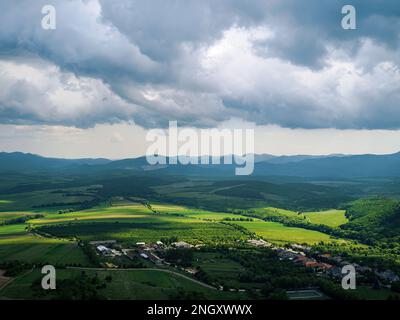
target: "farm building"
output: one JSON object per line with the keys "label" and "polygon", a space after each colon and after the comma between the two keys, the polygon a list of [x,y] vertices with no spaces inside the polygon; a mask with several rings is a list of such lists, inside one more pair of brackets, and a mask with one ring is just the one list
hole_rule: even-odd
{"label": "farm building", "polygon": [[191,248],[194,246],[188,243],[183,241],[178,241],[180,242],[176,242],[172,243],[172,247],[173,246],[176,248],[187,248],[185,249]]}
{"label": "farm building", "polygon": [[100,252],[100,253],[105,254],[109,252],[111,250],[103,245],[100,245],[95,248]]}

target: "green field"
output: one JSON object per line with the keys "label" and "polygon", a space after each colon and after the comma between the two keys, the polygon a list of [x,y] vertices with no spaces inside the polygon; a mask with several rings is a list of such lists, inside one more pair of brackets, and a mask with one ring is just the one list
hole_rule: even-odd
{"label": "green field", "polygon": [[100,207],[88,210],[74,212],[61,214],[55,213],[45,214],[47,215],[43,218],[27,221],[33,225],[50,224],[54,223],[57,224],[68,222],[88,221],[105,220],[110,219],[119,220],[140,218],[147,217],[151,217],[152,213],[148,208],[141,204],[133,204],[129,205],[123,206],[118,206]]}
{"label": "green field", "polygon": [[21,235],[16,235],[0,236],[0,261],[20,261],[32,263],[48,263],[56,265],[64,265],[73,264],[90,265],[89,261],[77,244],[73,242],[56,239],[41,238],[30,234],[23,234]]}
{"label": "green field", "polygon": [[2,222],[6,222],[6,221],[18,218],[21,218],[26,216],[38,214],[35,212],[30,212],[13,211],[9,212],[0,212],[0,226]]}
{"label": "green field", "polygon": [[285,226],[281,223],[264,221],[257,221],[249,222],[245,221],[243,222],[233,222],[245,228],[261,237],[270,242],[277,243],[295,243],[312,245],[321,242],[330,242],[334,241],[329,235],[316,231],[299,228]]}
{"label": "green field", "polygon": [[326,210],[328,211],[310,212],[306,212],[302,214],[307,217],[308,221],[309,221],[314,224],[319,224],[326,225],[330,227],[337,227],[342,225],[348,222],[348,220],[346,216],[345,215],[345,210]]}
{"label": "green field", "polygon": [[117,220],[107,220],[88,223],[74,223],[63,225],[51,225],[43,226],[37,229],[38,231],[54,235],[60,237],[70,238],[75,237],[85,240],[97,240],[114,239],[124,243],[133,244],[137,242],[154,242],[163,238],[176,236],[179,240],[186,241],[193,244],[204,243],[213,243],[215,244],[235,241],[238,239],[246,240],[246,236],[241,232],[230,226],[219,223],[207,222],[195,219],[158,216],[152,216],[154,217],[138,218],[121,222]]}
{"label": "green field", "polygon": [[158,212],[163,214],[180,215],[187,217],[205,220],[220,221],[228,218],[231,219],[245,218],[247,217],[231,213],[221,212],[217,212],[198,209],[181,206],[172,205],[164,204],[151,204],[152,208]]}
{"label": "green field", "polygon": [[[106,276],[111,276],[112,280],[107,284],[106,288],[99,289],[99,293],[106,299],[122,300],[133,299],[140,299],[157,300],[174,298],[179,300],[178,292],[182,292],[200,297],[211,299],[245,298],[245,294],[235,293],[229,293],[208,288],[190,280],[174,274],[153,270],[133,270],[93,271],[85,270],[85,273],[90,276],[98,275],[102,282]],[[29,299],[51,298],[51,296],[38,297],[31,287],[33,283],[43,276],[36,268],[34,271],[19,278],[0,291],[0,299],[3,295],[8,298]],[[61,269],[57,271],[57,281],[79,277],[82,271],[69,269]]]}
{"label": "green field", "polygon": [[378,290],[372,288],[367,286],[357,286],[356,291],[359,296],[361,299],[370,300],[386,300],[392,297],[393,298],[394,296],[397,300],[400,299],[400,294],[394,292],[389,289],[385,288],[381,288]]}

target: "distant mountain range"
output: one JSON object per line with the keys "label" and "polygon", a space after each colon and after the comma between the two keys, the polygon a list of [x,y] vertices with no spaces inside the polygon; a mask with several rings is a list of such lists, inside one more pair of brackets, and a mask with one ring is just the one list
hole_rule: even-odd
{"label": "distant mountain range", "polygon": [[[359,155],[337,155],[315,156],[300,155],[292,156],[255,155],[255,163],[254,176],[282,176],[305,177],[347,178],[364,177],[400,177],[400,153],[384,155],[375,155],[371,154]],[[17,152],[11,153],[1,152],[0,157],[0,172],[17,172],[21,173],[44,172],[93,172],[119,170],[125,170],[135,172],[157,171],[157,174],[191,175],[214,176],[233,176],[237,164],[221,165],[184,165],[180,164],[174,165],[160,165],[150,166],[145,157],[141,157],[133,159],[111,160],[101,158],[97,159],[68,159],[48,158],[36,155]]]}

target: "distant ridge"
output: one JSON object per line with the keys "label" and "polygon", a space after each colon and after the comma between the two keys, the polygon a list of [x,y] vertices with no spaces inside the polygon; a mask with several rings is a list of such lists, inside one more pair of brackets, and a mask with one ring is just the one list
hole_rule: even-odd
{"label": "distant ridge", "polygon": [[[349,178],[360,177],[400,177],[400,153],[381,155],[368,154],[362,155],[325,155],[317,156],[299,155],[289,156],[255,155],[255,168],[253,176],[282,176],[305,177]],[[98,171],[121,170],[143,172],[150,171],[159,174],[190,175],[221,176],[233,176],[237,164],[227,165],[164,165],[150,166],[145,157],[117,160],[111,160],[102,158],[94,159],[70,159],[48,158],[28,153],[15,152],[11,153],[0,152],[0,172],[17,171],[23,173],[54,171]]]}

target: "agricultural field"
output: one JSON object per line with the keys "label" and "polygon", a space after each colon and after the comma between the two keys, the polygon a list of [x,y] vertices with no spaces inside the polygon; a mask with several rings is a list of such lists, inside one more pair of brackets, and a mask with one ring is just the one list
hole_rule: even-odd
{"label": "agricultural field", "polygon": [[[134,299],[142,299],[157,300],[188,297],[200,297],[210,299],[244,298],[246,295],[239,293],[230,293],[208,288],[191,280],[178,275],[160,270],[117,270],[85,270],[84,272],[88,277],[92,277],[96,275],[101,283],[106,283],[106,287],[98,289],[98,293],[105,299],[123,300]],[[39,270],[36,269],[28,273],[17,279],[0,291],[0,297],[5,296],[8,298],[38,299],[36,292],[32,290],[32,283],[38,282],[42,276]],[[57,273],[57,278],[59,282],[65,279],[72,279],[81,277],[83,271],[72,269],[60,269]],[[52,296],[41,296],[42,300],[52,298]],[[105,280],[106,276],[112,278],[109,282]]]}
{"label": "agricultural field", "polygon": [[129,204],[131,205],[119,206],[111,206],[97,207],[93,209],[86,210],[61,214],[55,213],[47,214],[44,218],[34,219],[27,222],[33,225],[52,224],[57,224],[69,222],[89,221],[90,222],[101,220],[106,220],[110,219],[117,220],[132,219],[148,217],[152,215],[152,211],[148,209],[148,208],[141,204]]}
{"label": "agricultural field", "polygon": [[298,217],[300,216],[298,212],[272,207],[264,207],[262,208],[256,208],[248,210],[249,213],[254,214],[261,218],[274,217],[272,216],[289,217]]}
{"label": "agricultural field", "polygon": [[220,254],[211,252],[199,252],[194,254],[195,266],[201,269],[219,281],[223,282],[230,287],[246,287],[238,280],[240,273],[246,271],[244,267],[231,259],[227,258]]}
{"label": "agricultural field", "polygon": [[0,226],[0,237],[11,236],[21,234],[26,234],[26,229],[27,225],[23,224],[14,224],[10,225]]}
{"label": "agricultural field", "polygon": [[32,263],[48,263],[56,265],[65,265],[72,264],[91,265],[80,247],[74,242],[57,239],[43,238],[30,234],[22,234],[20,235],[16,235],[0,236],[0,261],[17,261]]}
{"label": "agricultural field", "polygon": [[45,190],[43,191],[33,191],[21,193],[11,194],[7,195],[7,199],[2,201],[4,202],[0,204],[0,210],[3,211],[28,210],[39,210],[44,206],[47,210],[54,206],[54,210],[64,207],[72,206],[77,203],[88,201],[92,199],[92,197],[88,195],[75,195],[67,196],[63,193],[54,193],[58,190]]}
{"label": "agricultural field", "polygon": [[8,220],[25,217],[31,215],[35,214],[37,213],[28,212],[24,212],[16,211],[14,212],[0,212],[0,225],[4,222]]}
{"label": "agricultural field", "polygon": [[310,212],[306,212],[302,214],[306,217],[308,221],[314,224],[318,224],[325,225],[331,227],[338,227],[348,222],[348,220],[346,216],[345,215],[345,210],[326,210],[328,211]]}
{"label": "agricultural field", "polygon": [[187,241],[193,244],[208,243],[212,243],[216,244],[233,242],[240,239],[245,240],[246,235],[232,227],[224,224],[219,223],[207,222],[195,219],[159,216],[152,216],[154,217],[138,218],[127,221],[110,220],[87,223],[74,223],[63,225],[47,225],[36,229],[40,232],[57,236],[69,238],[75,237],[85,240],[95,240],[114,239],[124,243],[133,244],[137,242],[154,242],[166,237],[177,237],[183,241]]}
{"label": "agricultural field", "polygon": [[288,227],[280,223],[275,222],[263,221],[259,220],[257,221],[252,221],[250,222],[246,221],[232,222],[243,227],[270,242],[279,244],[288,243],[294,243],[312,245],[321,242],[330,242],[335,241],[329,235],[316,231],[293,227]]}
{"label": "agricultural field", "polygon": [[164,204],[151,204],[152,209],[160,213],[167,214],[175,215],[179,215],[187,217],[205,220],[220,221],[227,219],[246,219],[247,217],[240,215],[230,213],[222,212],[217,212],[191,208],[180,206]]}

